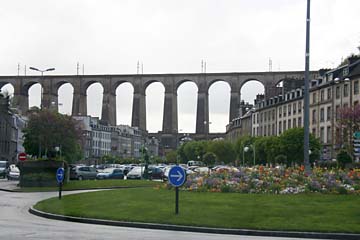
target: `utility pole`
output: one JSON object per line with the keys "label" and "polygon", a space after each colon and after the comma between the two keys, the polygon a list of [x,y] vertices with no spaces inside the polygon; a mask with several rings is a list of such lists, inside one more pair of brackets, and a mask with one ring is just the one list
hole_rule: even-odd
{"label": "utility pole", "polygon": [[309,52],[310,44],[310,0],[307,0],[307,6],[306,27],[306,43],[305,64],[305,73],[304,94],[304,158],[305,172],[310,175],[311,171],[309,160],[309,66],[310,50]]}

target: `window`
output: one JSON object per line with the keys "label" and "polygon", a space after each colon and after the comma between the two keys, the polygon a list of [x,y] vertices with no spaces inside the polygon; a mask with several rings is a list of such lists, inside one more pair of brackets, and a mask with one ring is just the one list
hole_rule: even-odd
{"label": "window", "polygon": [[320,111],[320,122],[324,122],[325,118],[324,108],[321,108]]}
{"label": "window", "polygon": [[354,81],[354,95],[360,94],[359,93],[359,81],[357,80],[358,81]]}
{"label": "window", "polygon": [[293,121],[293,128],[296,128],[296,118],[294,118]]}
{"label": "window", "polygon": [[316,128],[314,128],[312,129],[312,133],[316,138]]}
{"label": "window", "polygon": [[283,123],[283,131],[286,131],[286,120],[284,120]]}
{"label": "window", "polygon": [[316,92],[314,93],[313,93],[312,97],[313,95],[312,101],[313,99],[312,103],[315,104],[316,102]]}
{"label": "window", "polygon": [[272,127],[272,135],[275,135],[276,127],[275,129],[275,124],[273,124]]}
{"label": "window", "polygon": [[339,111],[340,107],[338,104],[336,107],[336,118],[338,121],[339,117]]}
{"label": "window", "polygon": [[320,130],[320,142],[323,143],[324,143],[324,127],[321,127]]}
{"label": "window", "polygon": [[296,114],[296,103],[293,103],[293,114]]}
{"label": "window", "polygon": [[326,90],[321,90],[320,95],[320,100],[321,102],[324,101],[324,94],[325,96],[324,91]]}
{"label": "window", "polygon": [[279,131],[279,134],[281,134],[282,128],[282,123],[283,122],[279,121],[279,129],[278,127]]}
{"label": "window", "polygon": [[330,100],[331,98],[331,88],[327,88],[327,100]]}
{"label": "window", "polygon": [[291,104],[289,104],[288,107],[288,116],[292,115],[291,114]]}
{"label": "window", "polygon": [[302,102],[300,102],[302,101],[298,102],[298,113],[301,113],[302,106]]}
{"label": "window", "polygon": [[287,106],[283,106],[283,115],[285,118],[286,114],[286,110]]}
{"label": "window", "polygon": [[299,117],[298,120],[298,127],[301,127],[302,125],[302,117]]}
{"label": "window", "polygon": [[291,119],[289,119],[288,122],[288,129],[292,128],[291,127]]}
{"label": "window", "polygon": [[340,88],[338,85],[336,88],[336,99],[339,99],[340,97]]}
{"label": "window", "polygon": [[315,108],[312,112],[312,123],[315,124],[316,122],[316,112]]}
{"label": "window", "polygon": [[343,91],[344,91],[343,95],[345,96],[343,97],[348,97],[349,94],[348,89],[348,84],[345,84],[344,87]]}
{"label": "window", "polygon": [[265,124],[264,129],[264,136],[266,136],[267,130],[267,126]]}
{"label": "window", "polygon": [[263,117],[263,113],[260,113],[260,123],[262,123]]}
{"label": "window", "polygon": [[280,119],[282,115],[282,111],[281,107],[278,108],[279,115]]}
{"label": "window", "polygon": [[275,109],[273,109],[272,112],[272,120],[275,120]]}
{"label": "window", "polygon": [[327,121],[330,121],[331,119],[331,114],[332,116],[331,110],[331,106],[328,106],[327,109]]}
{"label": "window", "polygon": [[331,128],[329,125],[327,128],[327,143],[330,144],[332,140],[332,137]]}

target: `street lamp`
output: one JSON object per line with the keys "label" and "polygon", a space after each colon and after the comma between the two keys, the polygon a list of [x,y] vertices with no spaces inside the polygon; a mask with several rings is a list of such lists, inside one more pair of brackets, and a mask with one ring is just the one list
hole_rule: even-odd
{"label": "street lamp", "polygon": [[243,166],[245,166],[244,157],[245,159],[245,152],[248,152],[249,148],[250,147],[245,146],[243,149]]}
{"label": "street lamp", "polygon": [[32,70],[36,71],[41,72],[41,76],[43,76],[43,73],[49,71],[53,71],[56,69],[54,68],[50,68],[43,70],[41,70],[37,68],[33,67],[29,67],[30,70]]}
{"label": "street lamp", "polygon": [[255,162],[256,164],[255,159],[256,155],[255,152],[255,144],[253,144],[249,146],[245,146],[243,150],[243,166],[244,164],[244,153],[249,151],[251,147],[253,150],[253,164],[255,167]]}
{"label": "street lamp", "polygon": [[[54,68],[50,68],[43,70],[33,67],[29,67],[30,70],[32,70],[36,71],[41,72],[41,77],[43,77],[43,74],[44,72],[53,71],[56,69]],[[43,86],[41,86],[41,95],[40,104],[40,108],[42,108],[42,101],[43,95],[42,97],[43,93]]]}

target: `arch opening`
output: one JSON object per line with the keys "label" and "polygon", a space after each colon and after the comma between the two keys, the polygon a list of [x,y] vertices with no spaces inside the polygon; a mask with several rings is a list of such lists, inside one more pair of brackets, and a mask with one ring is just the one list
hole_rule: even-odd
{"label": "arch opening", "polygon": [[41,108],[41,102],[43,95],[42,97],[43,92],[43,88],[41,84],[40,83],[36,83],[32,85],[28,88],[29,110],[30,109],[34,107]]}
{"label": "arch opening", "polygon": [[246,82],[242,85],[240,90],[241,98],[241,103],[248,103],[253,105],[259,94],[260,99],[265,93],[265,86],[260,81],[253,79],[255,80],[250,80]]}
{"label": "arch opening", "polygon": [[178,133],[195,133],[196,125],[197,98],[197,94],[198,88],[194,82],[188,81],[183,83],[178,87],[177,92],[178,126]]}
{"label": "arch opening", "polygon": [[163,115],[164,103],[165,88],[163,84],[159,82],[153,82],[148,85],[145,91],[146,97],[146,122],[147,130],[150,132],[157,132],[162,130]]}
{"label": "arch opening", "polygon": [[132,84],[128,82],[124,82],[119,85],[116,89],[116,114],[117,124],[130,125],[131,125],[131,121],[133,100],[134,88]]}
{"label": "arch opening", "polygon": [[231,88],[229,84],[224,81],[220,80],[213,83],[210,87],[208,91],[209,97],[209,123],[204,122],[204,124],[209,124],[209,133],[218,133],[226,131],[226,125],[228,124],[229,118],[230,94]]}
{"label": "arch opening", "polygon": [[11,97],[9,98],[13,98],[14,94],[14,86],[10,83],[4,83],[4,85],[2,86],[2,83],[0,83],[0,87],[1,86],[0,88],[1,92],[9,96]]}
{"label": "arch opening", "polygon": [[72,109],[73,97],[74,89],[71,83],[65,83],[61,85],[58,90],[58,112],[62,114],[71,115],[72,113]]}
{"label": "arch opening", "polygon": [[96,82],[90,84],[86,91],[87,99],[87,115],[89,115],[93,117],[96,117],[101,118],[102,109],[103,93],[103,87],[100,83]]}

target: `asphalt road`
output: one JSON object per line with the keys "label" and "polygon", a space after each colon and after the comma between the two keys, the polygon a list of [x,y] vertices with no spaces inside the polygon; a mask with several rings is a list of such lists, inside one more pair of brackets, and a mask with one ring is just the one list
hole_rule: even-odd
{"label": "asphalt road", "polygon": [[[46,219],[29,214],[28,209],[38,201],[52,197],[57,196],[57,192],[41,193],[19,193],[0,191],[0,239],[4,240],[31,239],[37,240],[46,239],[66,240],[73,239],[118,239],[130,239],[183,240],[230,240],[234,239],[239,240],[253,240],[257,239],[262,240],[293,240],[296,238],[285,238],[257,237],[233,235],[224,235],[186,232],[158,230],[141,229],[137,228],[116,227],[69,222]],[[16,183],[10,182],[0,179],[0,188],[7,188]],[[65,192],[64,194],[72,194],[75,192]]]}

